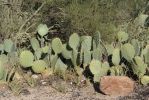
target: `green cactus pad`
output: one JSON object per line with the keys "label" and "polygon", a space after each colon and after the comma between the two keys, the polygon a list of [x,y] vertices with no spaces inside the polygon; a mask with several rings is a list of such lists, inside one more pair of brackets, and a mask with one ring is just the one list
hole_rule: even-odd
{"label": "green cactus pad", "polygon": [[102,66],[100,74],[102,76],[107,75],[108,70],[110,69],[109,65],[110,64],[106,61],[102,63]]}
{"label": "green cactus pad", "polygon": [[54,68],[56,63],[58,59],[58,55],[54,54],[56,55],[51,55],[50,58],[50,63],[52,68]]}
{"label": "green cactus pad", "polygon": [[129,43],[127,43],[123,45],[121,49],[122,55],[123,57],[129,61],[133,60],[132,59],[135,55],[135,50],[133,46]]}
{"label": "green cactus pad", "polygon": [[115,76],[123,76],[124,75],[124,71],[122,67],[123,66],[117,65],[119,66],[112,66],[110,69],[110,75]]}
{"label": "green cactus pad", "polygon": [[65,72],[66,72],[67,66],[62,62],[60,58],[59,58],[56,63],[55,66],[54,72],[57,73],[58,73],[64,76]]}
{"label": "green cactus pad", "polygon": [[109,56],[110,55],[113,53],[114,48],[112,44],[106,44],[105,47]]}
{"label": "green cactus pad", "polygon": [[77,66],[77,62],[78,54],[77,50],[73,50],[72,53],[71,62],[72,60],[73,66]]}
{"label": "green cactus pad", "polygon": [[12,52],[14,48],[14,45],[11,39],[5,39],[4,42],[4,50],[7,52]]}
{"label": "green cactus pad", "polygon": [[48,28],[46,24],[40,24],[37,29],[39,35],[42,37],[47,34],[49,29]]}
{"label": "green cactus pad", "polygon": [[33,54],[31,54],[33,53],[27,50],[24,51],[22,51],[20,55],[20,63],[23,67],[27,68],[25,67],[30,67],[32,65],[34,58]]}
{"label": "green cactus pad", "polygon": [[30,42],[33,49],[35,51],[40,48],[40,45],[37,39],[35,38],[31,38]]}
{"label": "green cactus pad", "polygon": [[112,63],[115,65],[119,65],[120,61],[120,49],[119,48],[115,48],[113,51],[112,56]]}
{"label": "green cactus pad", "polygon": [[85,50],[84,53],[84,60],[83,64],[84,68],[91,62],[91,52],[89,50]]}
{"label": "green cactus pad", "polygon": [[62,54],[65,59],[71,59],[72,53],[72,51],[67,50],[66,45],[67,47],[67,44],[63,44],[63,49]]}
{"label": "green cactus pad", "polygon": [[0,61],[0,80],[2,80],[4,76],[5,72],[5,69],[4,69],[2,61]]}
{"label": "green cactus pad", "polygon": [[[0,60],[2,63],[3,64],[7,63],[9,58],[8,57],[7,55],[3,54],[0,55]],[[13,59],[14,59],[14,58],[13,57]]]}
{"label": "green cactus pad", "polygon": [[46,61],[40,60],[36,60],[38,61],[34,61],[32,65],[32,70],[36,73],[41,73],[45,71],[45,69],[49,66],[44,62]]}
{"label": "green cactus pad", "polygon": [[147,64],[145,64],[142,58],[138,56],[134,57],[134,66],[132,68],[135,74],[139,76],[140,78],[140,76],[145,74],[146,72]]}
{"label": "green cactus pad", "polygon": [[102,59],[102,52],[100,48],[97,48],[92,51],[92,55],[93,59],[100,60]]}
{"label": "green cactus pad", "polygon": [[133,46],[135,50],[135,54],[136,56],[140,54],[141,49],[140,48],[140,44],[138,43],[140,43],[137,39],[133,39],[132,38],[131,43]]}
{"label": "green cactus pad", "polygon": [[80,39],[80,38],[77,33],[74,33],[70,36],[69,41],[69,46],[73,49],[77,49],[79,47]]}
{"label": "green cactus pad", "polygon": [[41,48],[43,53],[48,53],[50,48],[48,47],[50,46],[45,46]]}
{"label": "green cactus pad", "polygon": [[2,54],[4,51],[4,45],[2,44],[0,44],[0,50]]}
{"label": "green cactus pad", "polygon": [[81,43],[81,46],[83,50],[91,50],[92,44],[92,37],[90,36],[84,36]]}
{"label": "green cactus pad", "polygon": [[141,83],[144,85],[148,85],[149,83],[149,76],[145,75],[141,77]]}
{"label": "green cactus pad", "polygon": [[126,32],[120,31],[117,33],[118,40],[121,42],[127,41],[128,39],[128,34]]}
{"label": "green cactus pad", "polygon": [[144,58],[145,63],[148,63],[149,65],[149,45],[148,45],[142,50],[141,55],[141,57]]}
{"label": "green cactus pad", "polygon": [[61,53],[63,49],[63,45],[60,39],[58,38],[54,38],[52,41],[52,48],[56,54],[57,54]]}
{"label": "green cactus pad", "polygon": [[100,74],[102,63],[98,60],[94,60],[94,58],[91,62],[89,67],[91,72],[95,75],[96,74]]}
{"label": "green cactus pad", "polygon": [[99,31],[95,32],[93,35],[93,39],[95,43],[95,44],[97,48],[100,44],[101,39],[101,35]]}
{"label": "green cactus pad", "polygon": [[39,49],[37,49],[34,53],[35,56],[38,61],[40,59],[42,55],[42,51],[40,47]]}

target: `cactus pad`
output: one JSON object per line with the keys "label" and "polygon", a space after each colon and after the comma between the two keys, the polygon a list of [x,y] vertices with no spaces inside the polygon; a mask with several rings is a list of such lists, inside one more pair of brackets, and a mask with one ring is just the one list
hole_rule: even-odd
{"label": "cactus pad", "polygon": [[141,77],[141,82],[144,86],[145,85],[149,84],[149,76],[145,75]]}
{"label": "cactus pad", "polygon": [[11,39],[5,39],[4,42],[4,50],[7,52],[12,52],[13,48],[14,50],[14,45]]}
{"label": "cactus pad", "polygon": [[31,38],[30,42],[33,49],[35,51],[40,48],[40,45],[37,39],[35,38]]}
{"label": "cactus pad", "polygon": [[36,60],[38,61],[34,61],[32,65],[32,70],[36,73],[41,73],[45,71],[45,69],[49,66],[44,62],[46,61],[40,60]]}
{"label": "cactus pad", "polygon": [[112,61],[114,65],[119,65],[120,61],[120,49],[119,48],[115,48],[112,54]]}
{"label": "cactus pad", "polygon": [[77,33],[74,33],[70,36],[69,41],[69,46],[73,49],[77,49],[79,45],[80,42],[80,38]]}
{"label": "cactus pad", "polygon": [[52,41],[52,48],[56,54],[57,54],[61,53],[63,49],[63,45],[60,39],[58,38],[54,38]]}
{"label": "cactus pad", "polygon": [[117,33],[117,37],[120,42],[123,42],[128,40],[128,34],[126,32],[120,31]]}
{"label": "cactus pad", "polygon": [[47,34],[49,29],[48,28],[46,24],[40,24],[37,29],[39,35],[42,37]]}
{"label": "cactus pad", "polygon": [[33,54],[31,54],[33,53],[27,50],[24,51],[22,51],[20,55],[20,64],[24,67],[30,67],[32,65],[34,58]]}
{"label": "cactus pad", "polygon": [[99,74],[101,70],[102,63],[100,61],[96,60],[92,60],[89,67],[91,72],[94,74]]}
{"label": "cactus pad", "polygon": [[122,56],[129,61],[133,60],[132,59],[135,55],[135,50],[133,46],[129,43],[127,43],[123,45],[121,49],[122,53]]}

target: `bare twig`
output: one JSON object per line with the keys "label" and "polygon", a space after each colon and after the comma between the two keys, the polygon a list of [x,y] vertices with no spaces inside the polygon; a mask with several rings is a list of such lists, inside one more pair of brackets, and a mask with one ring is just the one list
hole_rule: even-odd
{"label": "bare twig", "polygon": [[19,32],[17,33],[21,33],[21,32],[23,28],[35,15],[42,9],[45,4],[45,3],[46,2],[42,3],[42,5],[35,11],[33,15],[28,18],[21,26],[19,29]]}

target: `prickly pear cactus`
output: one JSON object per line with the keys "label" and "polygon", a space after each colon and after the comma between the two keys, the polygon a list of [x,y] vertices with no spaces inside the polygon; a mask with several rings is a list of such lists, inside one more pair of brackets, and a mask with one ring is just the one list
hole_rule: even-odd
{"label": "prickly pear cactus", "polygon": [[106,44],[105,47],[109,56],[110,55],[113,53],[114,47],[112,44]]}
{"label": "prickly pear cactus", "polygon": [[91,62],[91,52],[88,50],[84,50],[84,60],[83,64],[84,68]]}
{"label": "prickly pear cactus", "polygon": [[56,63],[54,70],[54,72],[59,74],[63,76],[64,76],[65,72],[66,72],[67,66],[62,62],[60,58],[59,58]]}
{"label": "prickly pear cactus", "polygon": [[43,53],[48,53],[50,48],[47,44],[46,46],[45,46],[41,48]]}
{"label": "prickly pear cactus", "polygon": [[52,48],[56,54],[57,54],[61,53],[63,49],[63,45],[60,39],[58,38],[54,38],[52,41]]}
{"label": "prickly pear cactus", "polygon": [[142,58],[138,56],[134,57],[133,65],[132,68],[134,73],[140,77],[141,76],[145,74],[146,73],[147,65],[148,64],[145,64]]}
{"label": "prickly pear cactus", "polygon": [[4,42],[4,50],[7,52],[12,52],[14,48],[14,44],[11,39],[5,39]]}
{"label": "prickly pear cactus", "polygon": [[67,44],[63,44],[63,47],[62,54],[65,59],[71,59],[72,53],[72,51],[67,50]]}
{"label": "prickly pear cactus", "polygon": [[96,60],[93,59],[91,62],[89,67],[91,72],[95,75],[96,74],[100,74],[102,63],[100,61]]}
{"label": "prickly pear cactus", "polygon": [[[0,55],[0,60],[2,63],[3,64],[7,63],[9,59],[7,55],[3,54]],[[13,57],[13,59],[14,59],[14,58]]]}
{"label": "prickly pear cactus", "polygon": [[84,36],[81,42],[81,48],[84,50],[82,51],[87,50],[91,50],[92,44],[92,37],[90,36]]}
{"label": "prickly pear cactus", "polygon": [[120,49],[119,48],[115,48],[113,51],[112,56],[112,63],[115,65],[119,65],[120,61]]}
{"label": "prickly pear cactus", "polygon": [[36,61],[37,60],[39,60],[40,59],[42,55],[42,51],[40,47],[39,49],[37,49],[34,53]]}
{"label": "prickly pear cactus", "polygon": [[102,59],[102,52],[100,48],[97,48],[92,51],[92,55],[93,59],[100,60]]}
{"label": "prickly pear cactus", "polygon": [[135,56],[139,55],[141,51],[141,48],[140,43],[137,39],[133,39],[132,38],[131,43],[133,46],[135,50]]}
{"label": "prickly pear cactus", "polygon": [[122,67],[123,66],[118,65],[116,66],[112,66],[110,69],[110,75],[115,76],[123,76],[125,73]]}
{"label": "prickly pear cactus", "polygon": [[94,73],[94,80],[95,82],[99,82],[100,81],[100,77],[106,75],[107,75],[108,69],[109,71],[109,66],[108,62],[103,62],[103,63],[98,60],[95,60],[93,59],[90,64],[89,66],[90,70],[92,73],[93,75]]}
{"label": "prickly pear cactus", "polygon": [[123,31],[119,31],[117,34],[118,41],[123,42],[128,40],[128,34],[127,33]]}
{"label": "prickly pear cactus", "polygon": [[145,75],[141,77],[141,83],[144,85],[148,85],[149,83],[149,76],[147,75]]}
{"label": "prickly pear cactus", "polygon": [[32,65],[34,59],[34,57],[32,53],[33,52],[31,52],[27,50],[23,51],[22,51],[20,55],[20,63],[22,66],[26,68],[27,67],[33,66]]}
{"label": "prickly pear cactus", "polygon": [[46,61],[41,60],[37,60],[33,62],[32,66],[32,70],[36,73],[41,73],[45,71],[45,69],[49,66],[44,62]]}
{"label": "prickly pear cactus", "polygon": [[37,29],[39,35],[42,37],[47,34],[49,29],[48,28],[46,24],[40,24]]}
{"label": "prickly pear cactus", "polygon": [[56,55],[51,55],[50,58],[50,63],[52,68],[54,68],[56,63],[58,59],[58,55],[54,54]]}
{"label": "prickly pear cactus", "polygon": [[73,50],[72,53],[71,62],[72,60],[73,66],[77,66],[77,62],[78,54],[77,50]]}
{"label": "prickly pear cactus", "polygon": [[3,79],[5,70],[4,69],[3,64],[0,60],[0,80],[2,80]]}
{"label": "prickly pear cactus", "polygon": [[0,44],[0,52],[3,53],[4,51],[4,45],[2,44]]}
{"label": "prickly pear cactus", "polygon": [[31,38],[30,42],[33,49],[35,51],[40,48],[40,45],[37,39],[35,38]]}
{"label": "prickly pear cactus", "polygon": [[141,57],[144,59],[145,63],[149,64],[149,45],[148,45],[142,50],[141,55]]}
{"label": "prickly pear cactus", "polygon": [[135,50],[133,46],[129,43],[127,43],[123,45],[121,49],[122,55],[123,57],[129,61],[133,60],[132,59],[135,55]]}
{"label": "prickly pear cactus", "polygon": [[93,39],[95,43],[95,44],[97,48],[100,44],[101,39],[101,35],[99,31],[95,32],[93,35]]}
{"label": "prickly pear cactus", "polygon": [[70,36],[69,41],[69,46],[74,50],[78,48],[80,43],[80,38],[77,33],[74,33]]}

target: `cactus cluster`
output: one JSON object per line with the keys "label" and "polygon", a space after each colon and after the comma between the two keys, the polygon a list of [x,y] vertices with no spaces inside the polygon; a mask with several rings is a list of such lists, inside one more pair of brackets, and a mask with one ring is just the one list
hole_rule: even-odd
{"label": "cactus cluster", "polygon": [[[126,59],[126,61],[130,63],[134,74],[136,74],[141,80],[142,84],[146,84],[148,78],[144,77],[145,74],[146,76],[146,72],[149,56],[148,58],[149,52],[148,46],[144,47],[146,48],[141,47],[140,42],[136,39],[132,39],[130,40],[128,35],[126,32],[120,31],[119,31],[117,35],[117,38],[118,42],[114,42],[111,44],[106,44],[104,45],[101,39],[101,37],[100,32],[96,32],[93,36],[94,37],[88,36],[80,36],[76,33],[73,33],[70,37],[68,43],[64,43],[64,45],[61,41],[60,38],[56,38],[52,39],[51,43],[48,43],[48,45],[41,46],[41,42],[39,39],[33,38],[29,41],[31,41],[31,45],[34,51],[33,53],[32,53],[23,55],[24,50],[21,54],[19,59],[25,59],[25,55],[26,56],[30,59],[29,61],[25,60],[20,60],[20,63],[25,67],[32,67],[33,71],[37,73],[41,73],[49,66],[51,67],[54,73],[59,73],[64,76],[66,70],[69,65],[70,67],[70,63],[68,63],[64,62],[64,58],[67,61],[71,61],[72,65],[80,76],[83,71],[88,65],[90,70],[94,76],[94,82],[99,81],[99,77],[106,75],[109,71],[111,76],[112,75],[125,75],[125,71],[130,69],[129,68],[126,63],[127,62],[122,62],[122,59]],[[47,28],[43,25],[39,25],[38,30],[38,34],[42,37],[46,35],[47,33]],[[46,53],[47,55],[45,59],[41,57],[43,53]],[[110,62],[107,58],[112,55],[111,61]],[[47,61],[43,61],[46,59],[49,60],[50,64],[46,64]],[[83,69],[78,67],[78,66],[83,65]],[[22,58],[22,55],[24,56],[24,58]],[[126,67],[128,68],[124,68],[124,66]],[[42,30],[44,29],[45,31]],[[39,60],[42,59],[44,60]]]}
{"label": "cactus cluster", "polygon": [[108,63],[106,62],[102,62],[98,60],[94,60],[94,58],[90,63],[89,67],[91,72],[92,72],[94,76],[94,80],[95,82],[99,82],[101,76],[103,76],[107,75],[107,73],[110,68]]}
{"label": "cactus cluster", "polygon": [[[40,74],[44,73],[45,71],[50,69],[49,73],[57,73],[63,76],[65,76],[66,71],[69,67],[73,67],[78,74],[78,75],[82,75],[83,71],[88,67],[94,77],[93,78],[95,82],[99,82],[100,81],[100,77],[106,75],[126,75],[126,71],[128,70],[132,70],[132,74],[133,74],[137,75],[140,80],[141,84],[147,85],[149,82],[148,65],[149,67],[149,44],[145,45],[146,46],[141,45],[142,42],[136,39],[129,39],[129,37],[127,33],[122,31],[118,32],[117,37],[116,35],[116,40],[119,40],[109,44],[105,44],[102,42],[100,32],[96,32],[93,36],[80,36],[76,33],[71,34],[70,38],[69,36],[69,41],[65,43],[62,43],[61,39],[57,37],[53,38],[51,42],[47,41],[46,42],[44,37],[45,37],[48,32],[48,27],[44,24],[40,24],[37,30],[37,34],[41,37],[34,37],[30,39],[31,49],[27,50],[15,48],[14,44],[11,39],[6,39],[3,44],[0,44],[0,49],[1,53],[0,58],[0,79],[2,79],[3,78],[5,73],[4,69],[3,64],[8,62],[11,61],[13,62],[12,58],[18,54],[19,56],[19,61],[20,65],[24,68],[28,68],[29,67],[31,68],[33,72]],[[125,62],[123,62],[123,59],[125,59]]]}

